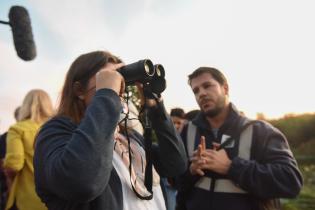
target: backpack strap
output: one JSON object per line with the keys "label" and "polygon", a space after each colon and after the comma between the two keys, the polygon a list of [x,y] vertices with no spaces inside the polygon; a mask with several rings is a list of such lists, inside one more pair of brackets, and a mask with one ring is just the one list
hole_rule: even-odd
{"label": "backpack strap", "polygon": [[250,160],[251,148],[252,144],[253,126],[254,123],[252,122],[248,122],[242,129],[239,141],[238,152],[238,157],[242,158],[246,160]]}
{"label": "backpack strap", "polygon": [[187,152],[189,159],[193,156],[194,149],[196,136],[197,129],[196,125],[193,124],[190,120],[187,126],[186,142],[187,148]]}

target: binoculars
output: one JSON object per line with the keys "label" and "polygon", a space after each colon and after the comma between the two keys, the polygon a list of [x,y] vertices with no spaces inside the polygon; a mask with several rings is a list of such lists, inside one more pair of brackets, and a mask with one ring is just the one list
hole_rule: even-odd
{"label": "binoculars", "polygon": [[139,82],[143,84],[145,88],[149,88],[152,93],[158,94],[162,93],[165,89],[166,87],[165,74],[164,67],[160,64],[153,65],[152,61],[148,59],[144,59],[137,62],[126,65],[117,70],[123,76],[125,80],[126,86],[133,85],[136,83],[134,82]]}

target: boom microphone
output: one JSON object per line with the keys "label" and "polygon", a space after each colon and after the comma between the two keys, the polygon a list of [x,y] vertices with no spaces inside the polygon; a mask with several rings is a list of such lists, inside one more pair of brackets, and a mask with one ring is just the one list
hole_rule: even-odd
{"label": "boom microphone", "polygon": [[9,24],[11,26],[13,37],[15,48],[18,56],[22,59],[26,61],[30,61],[36,57],[36,49],[35,44],[33,39],[33,35],[32,31],[30,18],[28,13],[26,9],[24,7],[18,6],[14,6],[10,8],[9,15],[9,22],[7,23],[8,22],[1,21],[1,23]]}

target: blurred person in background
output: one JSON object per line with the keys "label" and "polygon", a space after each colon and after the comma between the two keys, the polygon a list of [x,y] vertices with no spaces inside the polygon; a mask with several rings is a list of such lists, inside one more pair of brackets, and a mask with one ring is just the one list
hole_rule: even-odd
{"label": "blurred person in background", "polygon": [[51,100],[48,94],[44,90],[38,89],[33,89],[27,93],[20,108],[18,115],[18,122],[9,128],[6,140],[6,152],[4,162],[4,166],[7,180],[8,180],[9,195],[5,209],[32,210],[43,210],[47,209],[43,203],[40,200],[35,191],[33,162],[34,150],[34,143],[35,137],[41,125],[49,119],[53,114],[53,108]]}
{"label": "blurred person in background", "polygon": [[[176,202],[176,196],[177,192],[175,184],[176,183],[176,179],[173,177],[163,177],[161,180],[162,183],[164,187],[166,198],[167,202],[168,210],[175,210]],[[185,123],[186,123],[185,114],[184,110],[181,108],[173,108],[172,110],[171,108],[170,114],[172,121],[178,133],[180,133]]]}
{"label": "blurred person in background", "polygon": [[185,113],[183,109],[181,108],[173,108],[172,110],[171,108],[170,115],[172,120],[177,131],[180,133],[183,127],[186,122]]}
{"label": "blurred person in background", "polygon": [[[7,201],[8,189],[7,182],[8,180],[6,179],[5,172],[3,166],[4,159],[6,151],[6,142],[7,132],[5,132],[5,133],[1,135],[0,140],[0,209],[3,210],[5,209],[6,201]],[[18,120],[18,115],[20,107],[17,107],[14,112],[14,117],[17,122]]]}

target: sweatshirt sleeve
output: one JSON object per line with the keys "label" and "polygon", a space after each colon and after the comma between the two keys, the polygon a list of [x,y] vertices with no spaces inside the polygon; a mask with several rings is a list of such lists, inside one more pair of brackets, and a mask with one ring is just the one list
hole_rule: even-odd
{"label": "sweatshirt sleeve", "polygon": [[113,91],[109,89],[102,89],[97,91],[91,103],[86,110],[85,115],[78,126],[64,119],[59,119],[52,120],[42,127],[37,138],[34,161],[36,189],[39,195],[43,189],[66,200],[80,201],[84,202],[92,200],[98,196],[107,187],[112,168],[113,146],[113,137],[118,121],[121,110],[121,104],[118,95]]}
{"label": "sweatshirt sleeve", "polygon": [[23,135],[23,129],[21,129],[18,125],[17,123],[9,128],[8,133],[6,139],[6,153],[4,161],[4,167],[7,168],[11,169],[15,171],[19,171],[23,168],[25,160],[24,152],[23,139],[22,141]]}
{"label": "sweatshirt sleeve", "polygon": [[149,111],[149,115],[152,122],[152,127],[153,127],[158,140],[158,145],[155,147],[153,147],[153,158],[154,164],[160,175],[166,177],[174,177],[182,173],[186,170],[187,164],[187,159],[183,143],[172,122],[164,107],[163,103],[159,103],[157,107],[151,108]]}
{"label": "sweatshirt sleeve", "polygon": [[[252,156],[256,157],[255,160],[245,160],[238,157],[233,159],[228,175],[232,180],[242,188],[260,198],[266,199],[271,198],[293,198],[297,196],[301,189],[303,181],[302,176],[297,166],[297,163],[289,147],[287,140],[281,132],[268,124],[260,124],[253,129],[256,133],[253,138]],[[258,126],[262,126],[259,129]]]}

